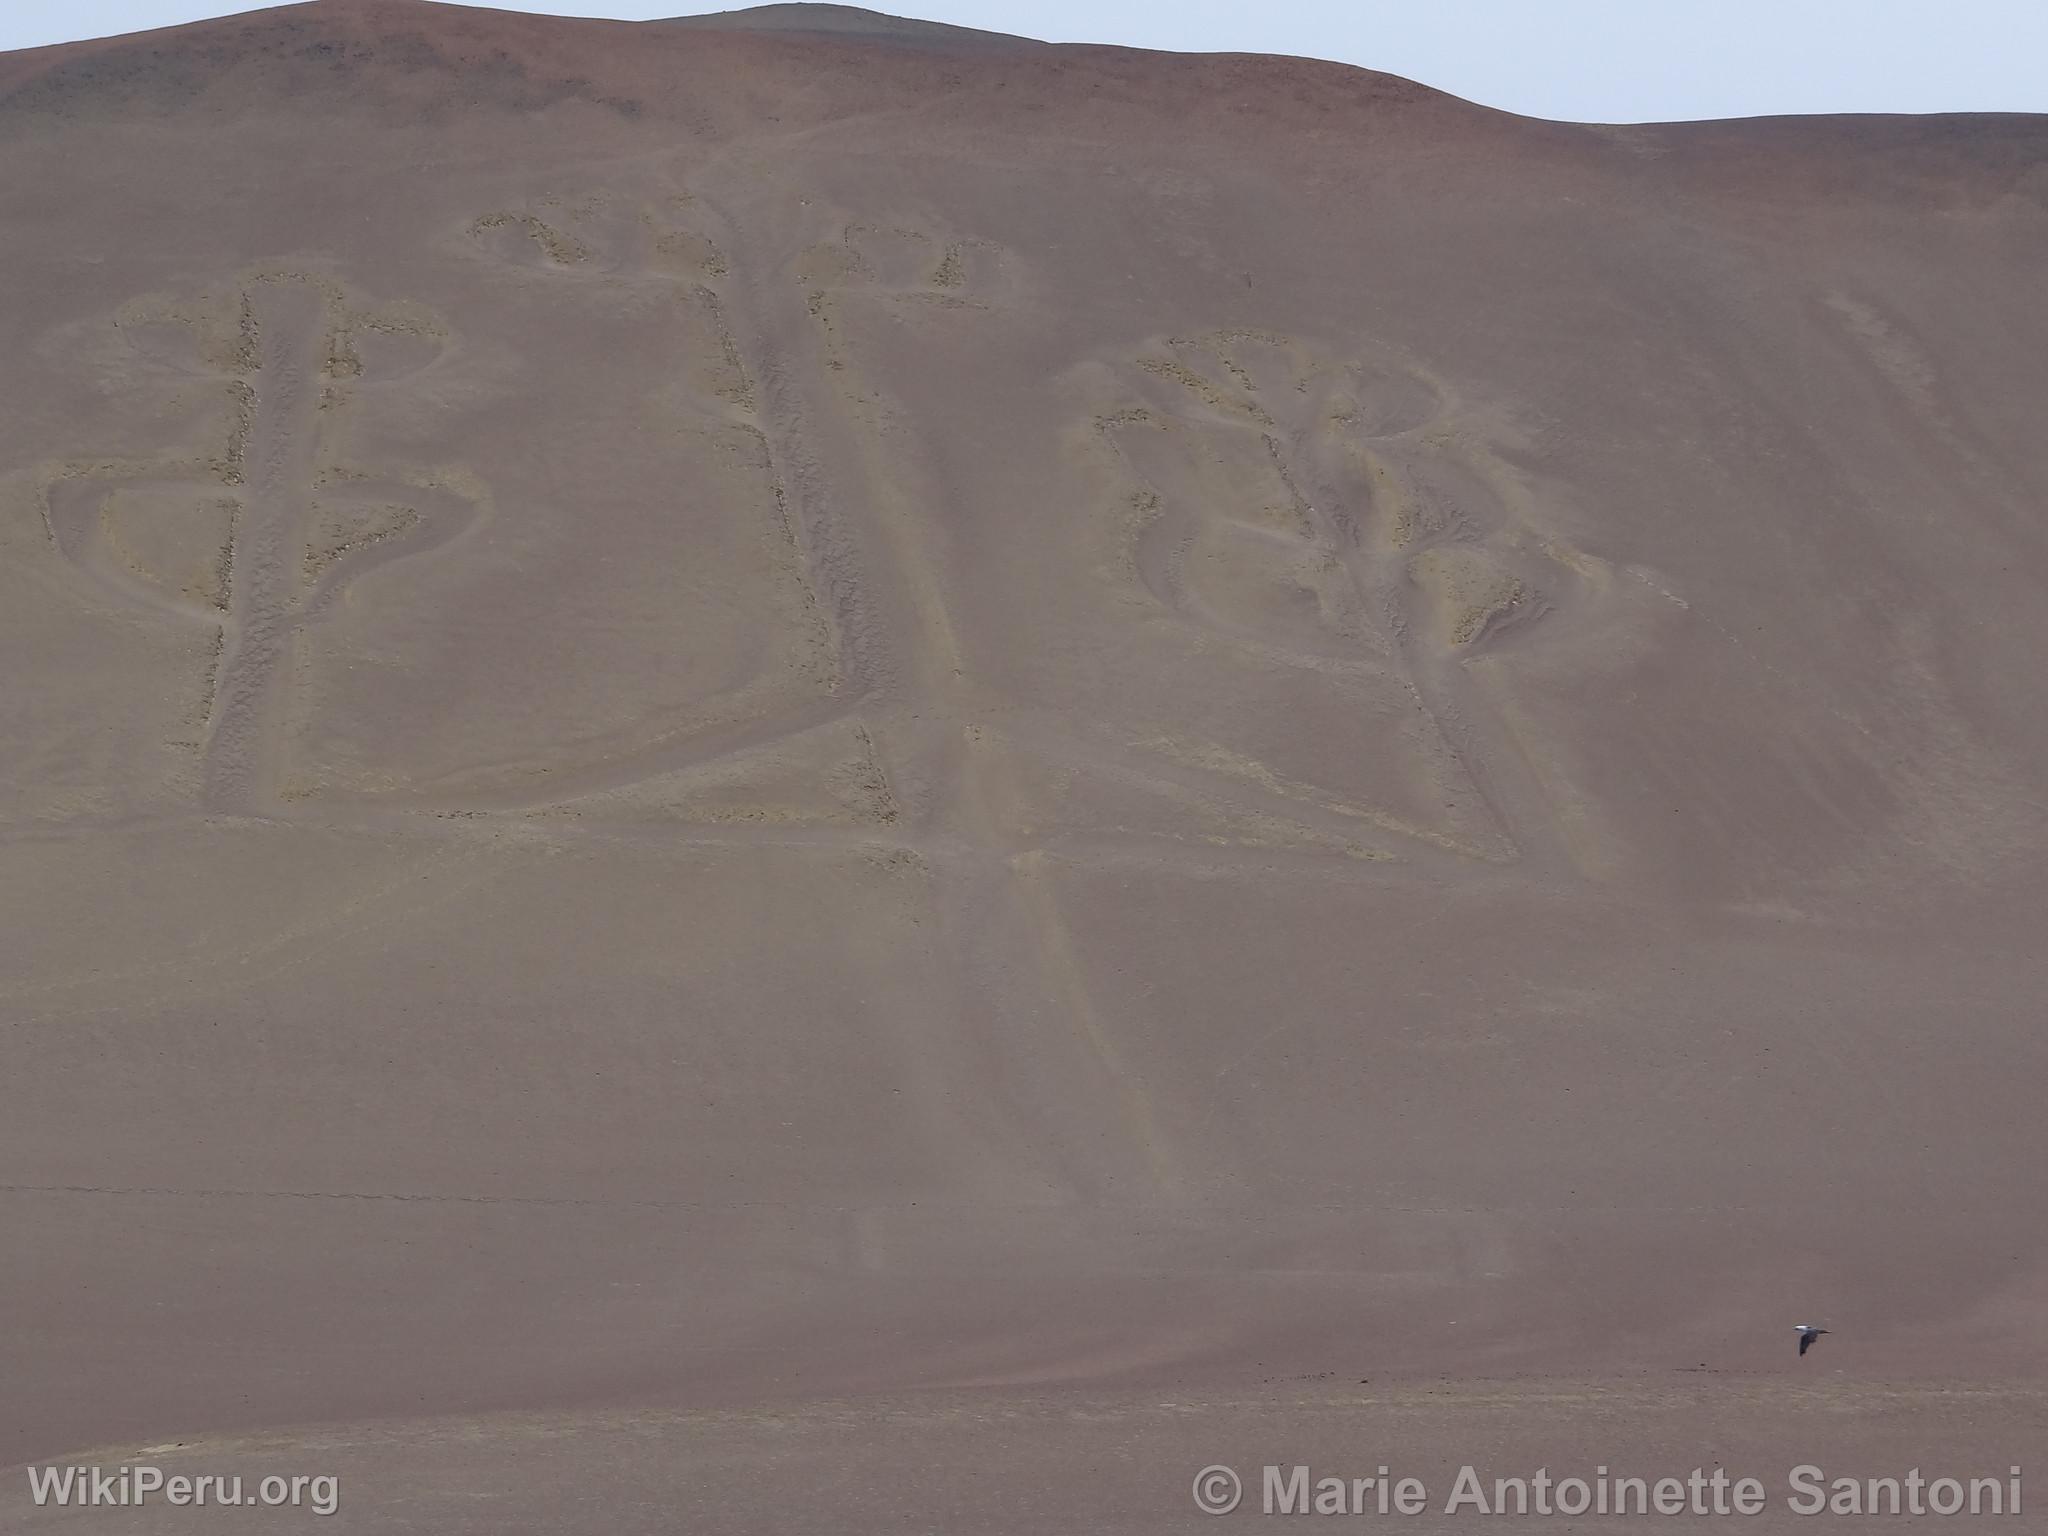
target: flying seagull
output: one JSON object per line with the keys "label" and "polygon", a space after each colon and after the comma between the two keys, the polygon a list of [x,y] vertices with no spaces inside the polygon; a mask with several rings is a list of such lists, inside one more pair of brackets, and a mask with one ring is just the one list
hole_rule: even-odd
{"label": "flying seagull", "polygon": [[1799,1324],[1794,1326],[1799,1333],[1799,1354],[1803,1357],[1819,1336],[1826,1334],[1830,1330],[1807,1324]]}

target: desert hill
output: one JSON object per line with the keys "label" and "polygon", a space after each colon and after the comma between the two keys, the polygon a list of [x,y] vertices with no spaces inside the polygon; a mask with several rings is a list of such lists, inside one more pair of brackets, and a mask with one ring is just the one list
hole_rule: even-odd
{"label": "desert hill", "polygon": [[[769,1456],[856,1527],[900,1509],[902,1435],[959,1450],[954,1496],[992,1529],[1183,1529],[1187,1475],[1279,1426],[1456,1462],[1463,1402],[1495,1446],[1698,1459],[1705,1436],[1801,1429],[1866,1460],[1907,1453],[1900,1414],[1968,1400],[1942,1446],[2038,1445],[2048,1239],[2037,1222],[2048,787],[2048,450],[2048,120],[2026,117],[1797,119],[1619,127],[1534,122],[1334,63],[1048,45],[810,5],[628,25],[379,0],[318,0],[168,31],[0,56],[0,933],[0,1298],[0,1463],[184,1441],[231,1455],[344,1461],[379,1529],[642,1529],[549,1505],[598,1443],[696,1447],[627,1474],[669,1513],[715,1485],[728,1529],[780,1528],[744,1469]],[[1097,1503],[1033,1504],[1031,1465],[1067,1465]],[[1802,1363],[1785,1325],[1814,1312],[1838,1331]],[[491,1502],[448,1504],[451,1456]],[[855,1446],[874,1479],[833,1483]]]}

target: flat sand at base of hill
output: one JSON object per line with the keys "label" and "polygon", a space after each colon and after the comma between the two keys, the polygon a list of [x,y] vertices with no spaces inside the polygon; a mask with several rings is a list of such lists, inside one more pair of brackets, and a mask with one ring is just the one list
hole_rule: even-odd
{"label": "flat sand at base of hill", "polygon": [[[1926,1382],[1907,1387],[1816,1378],[1800,1385],[1678,1375],[1668,1383],[1568,1379],[1380,1385],[1323,1374],[1223,1394],[942,1393],[815,1402],[799,1408],[706,1412],[620,1411],[409,1422],[102,1451],[87,1464],[155,1468],[167,1478],[238,1474],[252,1495],[267,1477],[331,1477],[304,1498],[331,1497],[339,1507],[320,1529],[434,1533],[440,1536],[587,1528],[594,1504],[621,1536],[710,1528],[733,1533],[905,1529],[1043,1536],[1084,1529],[1144,1533],[1256,1527],[1272,1516],[1325,1516],[1333,1529],[1361,1525],[1449,1534],[1495,1529],[1861,1531],[1889,1524],[1893,1497],[1910,1514],[1917,1472],[1924,1518],[1957,1498],[1972,1529],[2037,1530],[2028,1479],[2048,1421],[2048,1402],[2036,1387]],[[75,1510],[39,1518],[82,1533],[189,1530],[194,1511],[157,1504],[140,1510]],[[286,1531],[309,1516],[288,1508],[234,1511],[236,1528]],[[33,1529],[21,1474],[10,1473],[0,1496],[0,1521]]]}

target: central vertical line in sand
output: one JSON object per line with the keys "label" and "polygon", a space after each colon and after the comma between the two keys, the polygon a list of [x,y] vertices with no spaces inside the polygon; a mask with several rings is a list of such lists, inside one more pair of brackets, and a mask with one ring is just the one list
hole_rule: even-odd
{"label": "central vertical line in sand", "polygon": [[1102,1022],[1086,984],[1085,973],[1074,948],[1071,930],[1052,886],[1047,856],[1041,851],[1029,851],[1008,860],[1008,872],[1040,949],[1044,976],[1053,998],[1064,1007],[1073,1033],[1115,1093],[1130,1142],[1140,1153],[1145,1171],[1159,1197],[1176,1202],[1182,1195],[1181,1182],[1141,1079],[1131,1071]]}
{"label": "central vertical line in sand", "polygon": [[834,691],[855,699],[872,689],[871,627],[855,554],[839,522],[830,480],[815,457],[804,402],[775,333],[757,274],[758,263],[749,259],[736,224],[711,197],[693,193],[693,208],[713,233],[715,247],[726,256],[726,268],[717,282],[703,282],[716,328],[745,381],[748,397],[741,407],[761,445],[776,500],[804,582],[822,612],[829,631],[837,673]]}
{"label": "central vertical line in sand", "polygon": [[1088,1071],[1112,1096],[1124,1133],[1125,1153],[1110,1152],[1111,1166],[1101,1164],[1102,1148],[1072,1166],[1095,1169],[1094,1194],[1118,1191],[1133,1173],[1148,1181],[1155,1199],[1178,1204],[1184,1193],[1177,1161],[1159,1125],[1143,1080],[1126,1062],[1090,992],[1068,919],[1059,899],[1052,862],[1042,849],[1016,847],[1016,830],[1028,823],[1027,807],[1009,760],[981,728],[964,728],[963,751],[957,763],[961,830],[977,844],[977,878],[995,886],[1020,926],[1041,985],[1040,996],[1060,1013]]}
{"label": "central vertical line in sand", "polygon": [[311,504],[316,455],[323,309],[319,295],[297,284],[258,283],[250,293],[260,358],[252,401],[233,429],[229,459],[237,458],[246,489],[230,563],[230,602],[203,767],[203,805],[210,811],[257,814],[272,805],[277,787],[276,701],[289,667],[298,594],[298,563]]}
{"label": "central vertical line in sand", "polygon": [[[815,290],[788,331],[810,331],[817,365],[810,376],[825,405],[819,416],[835,421],[876,565],[897,602],[898,626],[889,634],[873,598],[851,582],[846,605],[850,661],[878,694],[950,722],[951,743],[939,751],[953,777],[950,808],[962,840],[973,850],[961,875],[969,888],[999,892],[1011,932],[1022,938],[1040,984],[1036,994],[1063,1015],[1077,1066],[1114,1104],[1124,1134],[1116,1151],[1076,1143],[1066,1149],[1074,1166],[1093,1170],[1095,1189],[1127,1187],[1133,1178],[1150,1183],[1155,1199],[1176,1200],[1182,1187],[1143,1084],[1123,1060],[1089,990],[1047,862],[1016,845],[1018,830],[1027,822],[1022,795],[1001,747],[970,723],[985,704],[950,599],[945,544],[929,513],[944,503],[918,460],[914,434],[890,434],[887,415],[874,404],[882,391],[864,376],[858,351],[840,332],[834,307],[848,295],[838,290]],[[798,425],[799,390],[777,370],[766,396],[784,419]],[[1011,998],[1007,1007],[1029,1006],[1026,998]]]}

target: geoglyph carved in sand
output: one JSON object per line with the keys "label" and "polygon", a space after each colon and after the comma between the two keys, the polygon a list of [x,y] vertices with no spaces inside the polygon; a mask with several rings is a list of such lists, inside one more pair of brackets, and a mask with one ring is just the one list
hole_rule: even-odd
{"label": "geoglyph carved in sand", "polygon": [[415,465],[364,467],[347,455],[346,424],[355,391],[365,385],[398,384],[431,363],[446,337],[437,320],[412,304],[363,302],[325,275],[258,267],[215,292],[191,297],[147,295],[130,302],[111,321],[123,347],[171,377],[198,381],[215,399],[207,418],[214,440],[187,453],[136,459],[73,457],[43,467],[38,491],[51,541],[97,597],[164,610],[214,631],[198,739],[203,804],[214,810],[255,811],[276,800],[298,639],[356,581],[384,563],[446,544],[475,524],[489,503],[482,485],[460,466]]}
{"label": "geoglyph carved in sand", "polygon": [[[1557,535],[1538,528],[1532,496],[1490,441],[1496,434],[1427,371],[1393,358],[1353,355],[1302,338],[1241,329],[1159,340],[1114,370],[1114,394],[1092,420],[1130,484],[1120,516],[1129,541],[1120,577],[1199,637],[1261,663],[1410,693],[1430,722],[1417,770],[1442,776],[1447,800],[1484,801],[1490,826],[1453,816],[1431,826],[1355,804],[1347,808],[1403,835],[1488,860],[1528,854],[1543,808],[1525,792],[1518,807],[1502,783],[1517,772],[1487,740],[1486,703],[1471,686],[1471,665],[1528,637],[1547,613],[1572,600],[1588,562]],[[1217,749],[1163,742],[1168,755],[1217,757]],[[1270,768],[1240,760],[1237,776],[1274,781]],[[1344,804],[1338,792],[1302,785],[1297,796]]]}

